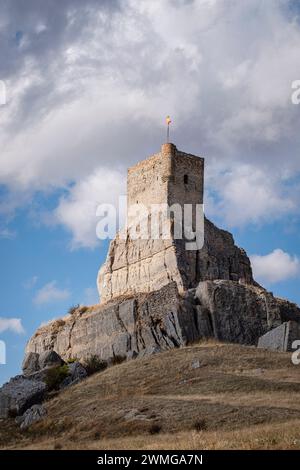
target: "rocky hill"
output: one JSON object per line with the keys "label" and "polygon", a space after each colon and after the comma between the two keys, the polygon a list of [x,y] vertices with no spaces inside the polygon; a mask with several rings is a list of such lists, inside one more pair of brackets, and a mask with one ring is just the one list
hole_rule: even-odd
{"label": "rocky hill", "polygon": [[[56,384],[55,390],[74,387],[89,374],[89,362],[108,365],[136,359],[133,366],[122,365],[125,378],[154,354],[173,350],[172,355],[162,355],[162,359],[151,359],[151,365],[160,364],[147,387],[151,391],[154,384],[171,394],[171,385],[175,386],[173,374],[175,360],[183,361],[188,348],[182,356],[176,350],[208,339],[281,351],[292,350],[294,339],[300,339],[300,309],[293,303],[275,297],[254,281],[249,259],[244,250],[236,246],[231,234],[218,228],[204,217],[204,245],[191,251],[185,249],[185,239],[177,239],[171,229],[168,239],[138,239],[130,237],[130,230],[122,238],[119,233],[111,243],[106,261],[99,271],[98,286],[101,297],[98,305],[74,308],[64,317],[39,328],[28,342],[23,365],[23,375],[14,378],[0,389],[0,418],[8,418],[13,414],[21,427],[26,428],[38,420],[44,421],[47,411],[41,402],[47,400],[53,391],[53,379]],[[161,152],[128,170],[128,200],[148,205],[157,202],[179,202],[180,209],[190,202],[198,209],[203,200],[203,181],[204,159],[178,151],[173,144],[163,144]],[[141,410],[142,406],[129,410],[121,419],[154,423],[155,411],[149,415]],[[228,377],[224,377],[218,382],[219,374],[224,365],[220,369],[206,370],[200,378],[226,390]],[[85,384],[77,388],[83,399],[90,396],[89,404],[93,410],[95,396]],[[125,381],[117,396],[121,404],[123,395],[130,395],[132,383]],[[79,405],[78,410],[84,420],[95,415]],[[242,354],[245,349],[229,346],[220,350]],[[252,347],[251,354],[258,359],[257,369],[264,354]],[[269,381],[257,384],[267,391],[272,390]],[[231,356],[229,368],[234,376],[235,358]],[[105,419],[119,420],[112,409]],[[100,378],[111,377],[120,382],[112,370]],[[110,382],[108,394],[115,394],[115,382]],[[169,213],[166,222],[170,228],[174,221]],[[178,379],[193,384],[193,372],[191,377]],[[238,388],[242,393],[243,379],[241,375]],[[292,390],[292,386],[284,384],[282,390]],[[188,426],[191,426],[192,415],[187,406],[187,414],[191,416]],[[205,421],[213,419],[205,414]],[[169,358],[170,363],[164,362],[164,358]],[[99,401],[103,398],[99,389]],[[288,412],[297,418],[299,414]],[[210,408],[211,416],[216,413]]]}
{"label": "rocky hill", "polygon": [[44,403],[47,413],[44,419],[25,430],[20,430],[13,419],[2,421],[0,428],[0,448],[29,449],[192,449],[300,449],[300,391],[299,366],[293,366],[289,353],[275,353],[252,347],[221,344],[209,341],[182,348],[177,348],[152,356],[125,362],[111,367],[84,380],[78,384],[66,389]]}
{"label": "rocky hill", "polygon": [[[214,338],[228,342],[257,345],[260,336],[288,321],[300,322],[300,310],[295,304],[275,297],[254,281],[249,259],[244,251],[236,246],[231,234],[218,228],[205,218],[205,236],[204,245],[201,250],[180,255],[180,252],[170,258],[166,247],[156,253],[154,248],[158,246],[149,241],[137,240],[133,241],[116,238],[111,243],[106,262],[100,272],[101,286],[100,290],[104,298],[100,304],[90,307],[79,306],[73,313],[39,328],[27,344],[26,354],[33,352],[38,354],[51,350],[58,352],[63,359],[75,358],[82,360],[94,353],[106,361],[116,356],[121,356],[127,359],[185,345],[203,338]],[[149,263],[156,266],[157,279],[151,273]],[[182,282],[186,277],[189,287],[184,290]],[[148,272],[141,267],[148,262]],[[175,264],[171,268],[171,259]],[[166,240],[158,240],[161,244]]]}

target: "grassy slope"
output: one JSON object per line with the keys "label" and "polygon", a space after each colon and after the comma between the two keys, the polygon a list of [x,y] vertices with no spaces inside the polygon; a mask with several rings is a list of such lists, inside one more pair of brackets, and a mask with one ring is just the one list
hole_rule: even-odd
{"label": "grassy slope", "polygon": [[[12,421],[0,427],[0,447],[13,448],[129,449],[133,448],[154,449],[284,448],[300,449],[300,366],[292,366],[290,353],[274,353],[243,346],[211,343],[204,343],[138,360],[124,363],[97,374],[60,394],[47,402],[48,418],[21,433]],[[196,360],[200,360],[200,368],[192,369],[192,363]],[[162,431],[154,433],[160,426]]]}

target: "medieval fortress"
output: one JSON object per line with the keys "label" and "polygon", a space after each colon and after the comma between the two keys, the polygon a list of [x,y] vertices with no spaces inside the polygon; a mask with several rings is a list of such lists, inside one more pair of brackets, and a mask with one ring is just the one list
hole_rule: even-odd
{"label": "medieval fortress", "polygon": [[[53,350],[64,359],[77,357],[79,361],[94,354],[107,361],[117,356],[130,359],[184,345],[202,338],[213,337],[221,341],[266,346],[281,350],[290,350],[293,338],[300,335],[300,310],[296,305],[276,297],[254,281],[249,259],[244,250],[236,246],[231,234],[218,228],[203,216],[201,230],[202,236],[201,243],[191,250],[186,249],[186,228],[192,232],[197,228],[197,212],[203,204],[204,159],[178,150],[173,143],[162,144],[161,151],[128,169],[127,190],[128,208],[133,206],[149,208],[155,205],[176,206],[183,209],[188,204],[194,209],[190,219],[181,218],[184,237],[174,236],[178,222],[170,211],[167,216],[169,237],[130,237],[132,214],[128,213],[128,223],[124,233],[119,232],[111,242],[106,261],[99,271],[97,282],[100,298],[100,304],[87,307],[79,307],[70,314],[39,328],[27,344],[26,353],[38,355]],[[138,221],[140,225],[153,222],[153,213]]]}

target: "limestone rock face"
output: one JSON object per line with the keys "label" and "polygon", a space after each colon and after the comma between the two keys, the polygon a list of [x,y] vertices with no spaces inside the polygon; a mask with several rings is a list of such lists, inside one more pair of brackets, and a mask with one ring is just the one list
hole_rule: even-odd
{"label": "limestone rock face", "polygon": [[2,386],[0,390],[0,418],[6,418],[13,413],[17,415],[24,413],[24,411],[34,404],[40,403],[43,400],[46,389],[46,384],[41,381],[28,379],[22,376],[16,376],[7,383]]}
{"label": "limestone rock face", "polygon": [[36,372],[40,370],[39,361],[39,355],[31,352],[31,353],[25,355],[22,365],[23,374],[26,375],[34,374]]}
{"label": "limestone rock face", "polygon": [[27,409],[23,415],[16,418],[16,423],[20,425],[20,429],[26,429],[36,422],[40,421],[42,419],[47,415],[47,411],[45,407],[42,405],[33,405],[31,408]]}
{"label": "limestone rock face", "polygon": [[281,324],[288,316],[290,320],[300,323],[300,310],[293,304],[277,299],[270,293],[258,286],[242,284],[235,281],[217,280],[200,282],[197,288],[188,289],[183,295],[179,293],[176,282],[170,283],[159,290],[148,294],[137,294],[133,297],[120,299],[90,309],[82,315],[71,315],[58,325],[54,323],[40,328],[30,340],[26,349],[27,353],[41,353],[46,350],[54,350],[66,360],[71,357],[81,360],[95,354],[105,360],[110,360],[116,355],[131,358],[182,346],[202,338],[213,337],[222,341],[256,345],[259,337],[271,329]]}
{"label": "limestone rock face", "polygon": [[73,357],[82,360],[94,354],[98,355],[103,359],[108,360],[118,355],[125,357],[134,351],[138,354],[142,351],[149,350],[154,347],[158,347],[163,350],[182,345],[197,338],[197,334],[194,323],[192,307],[189,301],[180,298],[176,284],[174,281],[158,291],[147,294],[141,294],[131,298],[120,299],[91,309],[81,316],[71,315],[64,323],[58,326],[54,323],[40,328],[31,339],[26,348],[26,353],[34,352],[39,354],[46,350],[55,350],[64,360]]}
{"label": "limestone rock face", "polygon": [[128,236],[124,240],[119,233],[111,243],[106,261],[99,271],[97,283],[101,301],[103,303],[123,295],[131,295],[141,292],[145,293],[157,290],[173,281],[177,284],[179,292],[196,286],[199,281],[221,279],[254,283],[249,259],[244,251],[236,246],[231,234],[218,228],[205,218],[204,235],[204,247],[200,250],[186,251],[184,240],[161,239],[155,240],[133,240]]}
{"label": "limestone rock face", "polygon": [[[198,301],[196,322],[198,326],[199,335],[210,337],[212,336],[221,341],[235,342],[243,344],[256,344],[259,336],[270,329],[276,327],[281,324],[283,315],[281,302],[274,298],[272,294],[261,288],[253,285],[245,285],[234,282],[220,280],[200,282],[196,290],[195,296]],[[300,309],[294,319],[300,321]],[[293,315],[293,304],[291,304],[291,315]]]}
{"label": "limestone rock face", "polygon": [[261,348],[278,351],[293,351],[292,345],[295,340],[300,340],[300,324],[293,321],[288,321],[273,329],[269,331],[259,338],[258,347]]}

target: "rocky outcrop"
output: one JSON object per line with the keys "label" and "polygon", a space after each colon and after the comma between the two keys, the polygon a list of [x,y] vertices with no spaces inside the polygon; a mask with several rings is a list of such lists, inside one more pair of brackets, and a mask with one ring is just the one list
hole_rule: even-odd
{"label": "rocky outcrop", "polygon": [[59,355],[53,350],[46,350],[39,354],[31,352],[25,355],[22,365],[23,374],[26,376],[32,375],[49,367],[61,366],[64,363]]}
{"label": "rocky outcrop", "polygon": [[30,340],[26,349],[27,353],[41,353],[46,350],[56,350],[65,360],[71,357],[75,357],[81,360],[95,354],[108,361],[117,355],[130,358],[185,345],[202,338],[213,337],[222,341],[256,345],[259,337],[271,329],[281,324],[287,318],[300,323],[300,311],[294,304],[277,299],[270,293],[258,286],[244,284],[234,281],[217,280],[213,281],[201,281],[197,287],[180,294],[175,281],[157,291],[146,294],[139,294],[130,298],[124,298],[88,309],[83,315],[71,315],[58,324],[54,322],[40,328]]}
{"label": "rocky outcrop", "polygon": [[0,418],[6,418],[12,415],[22,415],[29,407],[42,401],[44,397],[46,389],[46,384],[39,380],[31,380],[20,375],[13,378],[0,389]]}
{"label": "rocky outcrop", "polygon": [[237,281],[241,280],[250,284],[254,283],[249,259],[244,250],[237,247],[231,234],[218,228],[205,218],[204,235],[204,245],[202,249],[189,251],[185,249],[185,240],[164,239],[133,240],[128,236],[123,238],[119,233],[111,243],[105,264],[100,269],[97,282],[102,304],[123,295],[133,295],[141,292],[146,293],[154,291],[174,281],[180,293],[197,285],[199,281],[221,279]]}
{"label": "rocky outcrop", "polygon": [[75,363],[68,364],[68,376],[64,379],[60,385],[60,389],[62,389],[71,386],[69,385],[74,385],[87,377],[87,372],[84,366],[79,362],[73,362]]}
{"label": "rocky outcrop", "polygon": [[197,334],[194,324],[192,307],[190,302],[180,298],[176,284],[173,282],[158,291],[147,294],[140,294],[135,297],[119,299],[104,305],[99,305],[88,310],[82,315],[71,315],[62,322],[58,324],[54,322],[40,328],[31,339],[26,348],[26,352],[41,353],[46,350],[55,350],[65,359],[72,357],[83,359],[95,354],[99,355],[102,359],[107,360],[111,359],[115,356],[125,356],[134,351],[138,354],[142,351],[156,347],[164,349],[182,345],[197,338]]}
{"label": "rocky outcrop", "polygon": [[296,348],[293,348],[293,342],[296,340],[300,340],[300,324],[293,321],[288,321],[273,329],[269,331],[259,338],[258,347],[261,348],[278,351],[291,351]]}
{"label": "rocky outcrop", "polygon": [[18,416],[15,421],[20,427],[20,429],[26,429],[36,422],[40,421],[42,419],[47,415],[47,411],[45,407],[42,405],[33,405],[32,407],[25,411],[25,412],[22,416]]}

